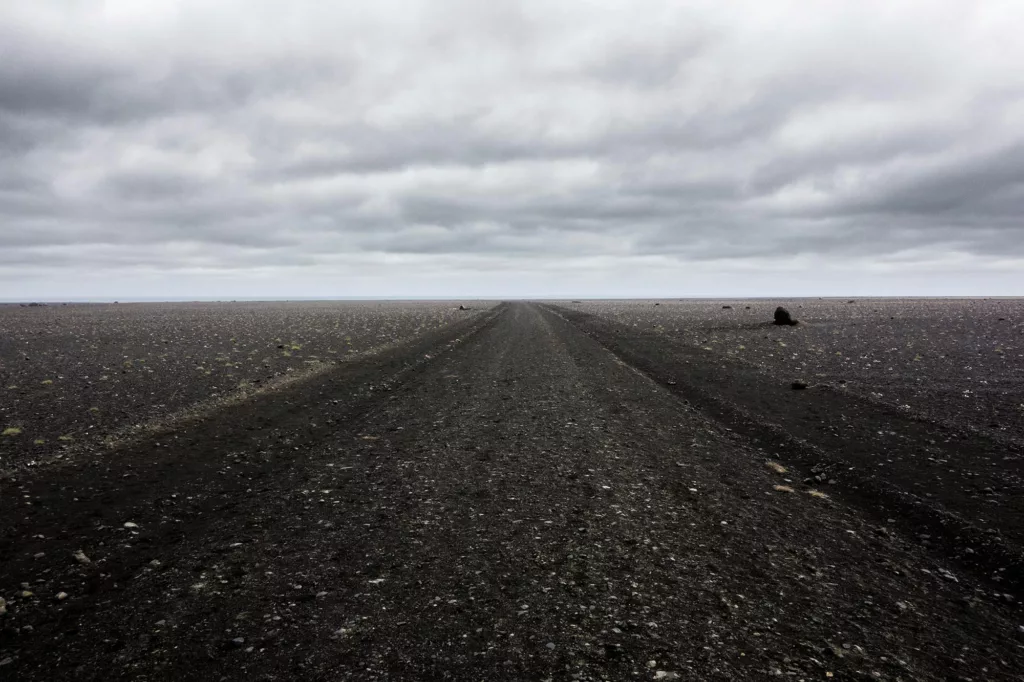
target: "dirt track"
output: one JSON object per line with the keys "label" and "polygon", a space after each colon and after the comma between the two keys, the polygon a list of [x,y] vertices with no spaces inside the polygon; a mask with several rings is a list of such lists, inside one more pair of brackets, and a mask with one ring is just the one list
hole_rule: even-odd
{"label": "dirt track", "polygon": [[988,574],[882,524],[853,491],[814,497],[798,472],[780,472],[788,457],[659,378],[657,368],[636,369],[598,333],[587,334],[551,309],[531,304],[506,304],[400,347],[96,458],[19,472],[3,482],[0,590],[8,610],[0,619],[0,679],[266,679],[525,679],[758,679],[1011,680],[1024,668],[1024,634],[1015,595],[1003,596]]}

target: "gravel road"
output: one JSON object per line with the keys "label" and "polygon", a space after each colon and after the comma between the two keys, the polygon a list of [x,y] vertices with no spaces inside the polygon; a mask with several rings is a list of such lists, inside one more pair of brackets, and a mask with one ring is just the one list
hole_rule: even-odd
{"label": "gravel road", "polygon": [[551,309],[526,302],[500,306],[306,381],[133,442],[112,453],[5,473],[0,500],[0,594],[7,604],[0,618],[1,680],[546,680],[735,680],[739,679],[1012,680],[1024,669],[1024,623],[1015,599],[936,550],[884,525],[857,500],[807,487],[782,454],[732,427],[630,364]]}

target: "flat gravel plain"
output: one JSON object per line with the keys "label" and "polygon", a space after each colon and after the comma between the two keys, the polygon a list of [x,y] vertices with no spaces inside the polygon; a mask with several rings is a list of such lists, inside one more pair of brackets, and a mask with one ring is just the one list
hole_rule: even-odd
{"label": "flat gravel plain", "polygon": [[[971,427],[993,435],[1005,434],[1024,440],[1024,299],[822,299],[754,300],[589,301],[584,303],[561,302],[569,310],[592,314],[643,331],[659,334],[677,343],[686,343],[718,355],[756,365],[776,375],[817,384],[841,386],[914,413]],[[770,325],[778,305],[786,307],[801,323],[793,328]]]}
{"label": "flat gravel plain", "polygon": [[81,445],[123,438],[138,426],[252,392],[285,379],[313,373],[331,365],[448,324],[468,315],[458,306],[491,307],[493,302],[362,302],[149,303],[53,305],[42,307],[0,306],[0,434],[0,468],[55,456]]}
{"label": "flat gravel plain", "polygon": [[[921,461],[861,475],[874,432],[881,431],[894,463],[919,450],[941,460],[960,452],[979,475],[1007,477],[1019,454],[1012,430],[979,434],[968,414],[958,428],[852,389],[829,388],[811,371],[807,390],[790,389],[792,366],[761,365],[691,343],[692,326],[677,319],[673,334],[629,322],[605,304],[508,303],[482,309],[331,369],[230,404],[153,435],[6,473],[1,483],[0,676],[18,680],[624,680],[848,679],[853,680],[1017,680],[1024,665],[1024,622],[1019,602],[1016,505],[1005,493],[955,496]],[[766,333],[795,335],[814,328],[809,324]],[[914,491],[912,471],[922,473],[925,488]]]}

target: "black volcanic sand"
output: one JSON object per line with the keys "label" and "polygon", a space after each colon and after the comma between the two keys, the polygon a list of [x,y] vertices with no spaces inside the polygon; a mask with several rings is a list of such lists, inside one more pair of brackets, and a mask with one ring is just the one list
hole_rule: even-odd
{"label": "black volcanic sand", "polygon": [[[732,311],[711,302],[652,302],[568,304],[555,309],[622,358],[665,385],[671,391],[772,454],[783,453],[789,463],[802,465],[798,480],[809,485],[838,487],[883,524],[896,526],[925,546],[938,545],[948,557],[988,578],[994,597],[1024,590],[1024,488],[1021,478],[1024,421],[1012,413],[1024,413],[1024,350],[1020,343],[1024,305],[1022,300],[869,300],[859,301],[791,301],[787,307],[801,312],[801,325],[783,328],[749,318],[771,319],[773,307],[764,301],[734,302]],[[793,381],[807,382],[810,391],[792,391]]]}
{"label": "black volcanic sand", "polygon": [[[997,437],[1004,435],[1024,441],[1024,299],[775,299],[757,300],[609,301],[559,304],[572,311],[592,314],[643,331],[649,331],[760,367],[779,376],[802,378],[811,383],[835,385],[845,381],[845,388],[936,421],[946,421]],[[777,305],[784,305],[800,323],[795,328],[770,324]]]}
{"label": "black volcanic sand", "polygon": [[[269,382],[324,367],[437,328],[473,314],[459,311],[459,302],[338,302],[322,302],[86,304],[33,307],[0,304],[0,435],[0,469],[50,456],[61,456],[66,450],[121,435],[127,427],[165,418],[203,402],[225,398],[241,390],[257,389]],[[474,302],[474,311],[494,305]]]}
{"label": "black volcanic sand", "polygon": [[[994,588],[998,578],[949,554],[945,543],[930,543],[878,519],[867,499],[888,505],[891,493],[825,482],[803,483],[806,451],[795,436],[771,446],[757,430],[740,430],[731,407],[747,409],[748,392],[723,389],[735,363],[707,351],[687,355],[668,339],[599,317],[531,304],[506,304],[189,424],[187,428],[87,458],[81,456],[19,472],[3,482],[0,585],[8,613],[0,617],[0,672],[4,679],[157,680],[519,679],[523,680],[738,679],[1015,680],[1024,665],[1024,635],[1015,594]],[[806,403],[752,413],[772,435],[814,403],[835,407],[818,386],[793,392],[766,392],[765,405],[797,395]],[[881,404],[865,400],[843,433],[847,443],[865,439],[891,416]],[[944,457],[955,439],[936,424],[919,421]],[[1000,510],[994,503],[986,519],[1003,529]],[[925,487],[937,486],[932,471],[919,464]]]}

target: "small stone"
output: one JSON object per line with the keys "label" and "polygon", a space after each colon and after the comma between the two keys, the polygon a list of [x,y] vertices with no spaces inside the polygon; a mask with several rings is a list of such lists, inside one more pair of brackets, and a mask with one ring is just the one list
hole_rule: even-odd
{"label": "small stone", "polygon": [[62,601],[68,598],[68,593],[62,591],[62,592],[57,593],[56,598],[58,601]]}
{"label": "small stone", "polygon": [[679,673],[667,671],[659,670],[655,672],[655,679],[672,680],[679,679]]}
{"label": "small stone", "polygon": [[166,620],[160,620],[158,621],[154,624],[158,627],[162,627],[166,625]]}
{"label": "small stone", "polygon": [[5,615],[7,612],[6,605],[6,601],[2,598],[0,598],[0,615]]}
{"label": "small stone", "polygon": [[33,592],[29,590],[24,590],[20,593],[21,597],[26,599],[34,596]]}
{"label": "small stone", "polygon": [[325,591],[321,591],[316,594],[317,599],[318,598],[323,598],[327,596],[329,592]]}
{"label": "small stone", "polygon": [[241,637],[238,637],[231,640],[231,644],[236,647],[242,647],[245,643],[245,639]]}
{"label": "small stone", "polygon": [[550,650],[554,650],[556,646],[553,642],[548,642],[546,645],[546,647]]}
{"label": "small stone", "polygon": [[808,384],[803,381],[798,380],[791,383],[791,390],[804,390],[808,388]]}
{"label": "small stone", "polygon": [[73,553],[73,558],[79,563],[83,565],[88,565],[92,563],[88,556],[80,549]]}
{"label": "small stone", "polygon": [[9,665],[13,663],[13,659],[10,657],[5,657],[4,659],[0,660],[0,666],[5,666]]}
{"label": "small stone", "polygon": [[162,562],[158,559],[154,559],[149,562],[149,566],[153,568],[158,568],[162,566]]}
{"label": "small stone", "polygon": [[138,528],[138,524],[137,524],[133,522],[125,522],[123,527],[129,529],[133,529]]}

